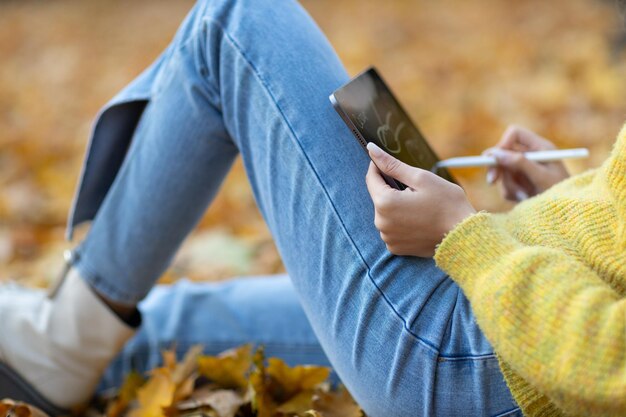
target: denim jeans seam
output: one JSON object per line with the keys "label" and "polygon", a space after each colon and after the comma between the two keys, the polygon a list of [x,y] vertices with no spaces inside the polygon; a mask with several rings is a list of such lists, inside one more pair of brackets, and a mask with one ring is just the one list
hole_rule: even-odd
{"label": "denim jeans seam", "polygon": [[[416,321],[420,318],[420,314],[416,314],[407,324],[408,328],[413,328],[415,324]],[[441,286],[451,280],[451,278],[447,276],[447,279],[440,281],[437,285],[437,286],[433,288],[432,293],[436,292],[439,288]],[[446,322],[445,328],[447,329],[454,314],[450,314],[447,321]],[[458,301],[458,296],[455,300],[455,301],[453,312],[456,308]],[[439,356],[441,352],[441,348],[438,348],[437,352]],[[458,288],[458,291],[460,291],[460,288]]]}
{"label": "denim jeans seam", "polygon": [[492,417],[505,417],[510,414],[519,411],[521,411],[520,407],[516,407],[498,414]]}
{"label": "denim jeans seam", "polygon": [[449,362],[472,361],[488,360],[492,359],[497,358],[497,355],[492,353],[493,354],[475,355],[462,355],[458,356],[440,355],[438,357],[438,362]]}
{"label": "denim jeans seam", "polygon": [[[368,278],[389,307],[402,322],[404,330],[408,333],[426,348],[436,354],[439,352],[438,348],[428,341],[423,339],[411,331],[407,324],[406,320],[402,317],[390,301],[386,295],[375,282],[371,275],[371,268],[364,258],[357,246],[348,232],[343,221],[331,199],[327,190],[306,154],[302,149],[300,144],[296,139],[297,147],[313,173],[318,183],[322,189],[327,201],[339,222],[344,233],[366,268]],[[298,138],[294,130],[267,83],[261,75],[255,66],[247,57],[242,49],[221,23],[210,16],[205,16],[203,19],[208,23],[212,23],[219,27],[224,37],[235,49],[241,57],[250,68],[274,104],[277,110],[287,126],[292,137]]]}

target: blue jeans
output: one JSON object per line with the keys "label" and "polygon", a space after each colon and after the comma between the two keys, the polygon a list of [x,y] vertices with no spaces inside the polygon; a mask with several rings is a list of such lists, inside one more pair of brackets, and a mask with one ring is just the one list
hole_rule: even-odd
{"label": "blue jeans", "polygon": [[90,232],[79,248],[78,270],[94,288],[117,302],[134,303],[144,298],[213,198],[237,154],[241,154],[258,205],[272,233],[290,277],[199,286],[182,283],[168,289],[159,289],[144,302],[145,325],[109,371],[107,381],[115,381],[128,365],[149,366],[163,343],[176,340],[181,348],[198,341],[215,351],[248,341],[274,346],[268,353],[287,357],[292,362],[329,363],[369,416],[470,415],[516,415],[520,413],[502,377],[494,352],[475,322],[470,306],[458,286],[428,259],[390,255],[374,226],[372,204],[363,182],[369,159],[330,105],[328,95],[349,78],[330,45],[306,12],[293,0],[202,0],[196,5],[163,55],[144,73],[106,106],[96,122],[70,222],[70,234],[74,224],[94,218]]}

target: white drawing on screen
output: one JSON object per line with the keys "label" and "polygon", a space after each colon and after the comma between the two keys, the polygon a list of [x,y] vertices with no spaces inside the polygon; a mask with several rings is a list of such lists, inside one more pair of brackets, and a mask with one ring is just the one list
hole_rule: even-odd
{"label": "white drawing on screen", "polygon": [[367,121],[367,117],[365,112],[363,111],[361,111],[356,117],[357,122],[359,127],[362,129],[363,129]]}
{"label": "white drawing on screen", "polygon": [[380,142],[389,152],[395,154],[400,153],[401,149],[401,144],[399,139],[400,133],[404,126],[404,122],[399,123],[392,135],[392,130],[390,124],[391,112],[387,112],[385,123],[379,126],[377,130],[377,135]]}

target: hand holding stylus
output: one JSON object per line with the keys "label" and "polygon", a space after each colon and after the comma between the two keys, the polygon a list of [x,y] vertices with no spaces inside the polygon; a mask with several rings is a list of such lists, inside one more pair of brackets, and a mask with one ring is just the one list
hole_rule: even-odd
{"label": "hand holding stylus", "polygon": [[[523,152],[525,158],[531,161],[538,162],[549,162],[567,159],[584,158],[589,157],[589,151],[585,148],[576,148],[574,149],[563,149],[536,151]],[[480,156],[474,156],[456,157],[443,160],[436,163],[432,170],[434,173],[437,169],[446,168],[486,167],[497,166],[498,162],[495,156],[491,155],[484,155]]]}
{"label": "hand holding stylus", "polygon": [[559,182],[569,177],[569,173],[561,161],[554,161],[541,163],[527,159],[523,153],[527,152],[556,150],[555,144],[527,129],[516,126],[510,126],[504,133],[500,141],[496,146],[485,151],[484,155],[495,156],[498,166],[489,168],[487,174],[487,182],[492,184],[500,181],[503,197],[508,200],[515,201],[521,201],[544,191]]}

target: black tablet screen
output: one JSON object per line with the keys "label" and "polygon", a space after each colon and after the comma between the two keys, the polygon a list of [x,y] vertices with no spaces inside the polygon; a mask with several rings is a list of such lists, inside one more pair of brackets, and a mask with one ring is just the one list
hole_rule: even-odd
{"label": "black tablet screen", "polygon": [[[427,170],[431,170],[439,159],[384,82],[374,69],[370,68],[333,93],[337,103],[344,114],[367,142],[373,142],[384,149],[389,153],[407,164]],[[452,182],[456,182],[446,169],[440,169],[437,174]]]}

